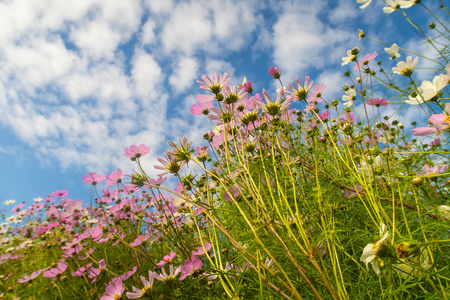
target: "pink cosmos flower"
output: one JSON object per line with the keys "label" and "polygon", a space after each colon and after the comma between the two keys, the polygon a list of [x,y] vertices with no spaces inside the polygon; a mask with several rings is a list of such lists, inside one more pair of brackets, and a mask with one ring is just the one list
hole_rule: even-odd
{"label": "pink cosmos flower", "polygon": [[380,98],[375,98],[373,99],[369,99],[367,102],[368,105],[373,105],[377,107],[383,106],[387,106],[389,105],[386,99],[384,98],[378,99]]}
{"label": "pink cosmos flower", "polygon": [[220,79],[218,73],[215,73],[212,81],[207,75],[203,74],[202,78],[204,82],[198,81],[196,82],[200,84],[200,88],[211,92],[214,94],[218,94],[226,84],[227,86],[228,84],[231,80],[231,78],[228,78],[228,74],[224,73]]}
{"label": "pink cosmos flower", "polygon": [[51,278],[55,277],[64,272],[67,268],[67,264],[61,263],[63,262],[58,262],[56,268],[49,269],[44,272],[42,276],[44,277]]}
{"label": "pink cosmos flower", "polygon": [[446,164],[444,164],[441,169],[438,165],[435,165],[432,170],[429,165],[424,165],[423,170],[425,173],[425,175],[430,176],[438,175],[443,173],[448,169],[448,165]]}
{"label": "pink cosmos flower", "polygon": [[24,275],[24,277],[19,279],[18,280],[19,283],[22,283],[27,282],[35,278],[41,274],[45,269],[41,270],[40,270],[33,272],[29,275]]}
{"label": "pink cosmos flower", "polygon": [[266,103],[260,100],[256,97],[252,97],[253,102],[255,106],[272,116],[274,116],[278,114],[278,112],[285,110],[289,108],[292,100],[287,99],[283,102],[281,104],[281,100],[284,93],[283,88],[279,91],[276,99],[273,103],[265,89],[263,89],[262,93]]}
{"label": "pink cosmos flower", "polygon": [[312,87],[314,85],[314,81],[309,82],[311,81],[310,80],[309,76],[306,76],[304,85],[302,86],[299,80],[297,79],[296,78],[297,88],[295,88],[290,84],[287,85],[287,86],[289,90],[286,90],[286,94],[291,95],[287,98],[293,100],[296,98],[300,101],[304,100],[307,96],[309,91]]}
{"label": "pink cosmos flower", "polygon": [[164,183],[167,179],[167,177],[159,176],[158,177],[155,181],[155,179],[152,179],[150,178],[146,181],[150,184],[157,186],[161,186],[163,182]]}
{"label": "pink cosmos flower", "polygon": [[436,139],[429,143],[431,144],[428,144],[432,147],[435,146],[439,146],[441,141],[438,137],[437,139]]}
{"label": "pink cosmos flower", "polygon": [[173,265],[170,265],[169,268],[169,273],[168,275],[164,268],[162,268],[162,273],[161,275],[157,274],[154,275],[154,278],[160,281],[167,281],[175,279],[176,276],[180,273],[181,269],[181,267],[179,267],[175,269]]}
{"label": "pink cosmos flower", "polygon": [[120,299],[125,290],[124,286],[123,288],[122,280],[118,279],[120,280],[116,280],[115,282],[108,285],[105,290],[105,295],[100,298],[100,300],[116,300]]}
{"label": "pink cosmos flower", "polygon": [[366,55],[362,61],[358,62],[358,64],[352,68],[354,69],[352,70],[357,70],[363,66],[366,65],[368,65],[370,61],[371,61],[379,54],[375,51],[371,54],[366,54]]}
{"label": "pink cosmos flower", "polygon": [[57,197],[64,197],[68,195],[69,193],[68,191],[62,190],[58,190],[54,192],[53,191],[52,196]]}
{"label": "pink cosmos flower", "polygon": [[91,283],[91,284],[95,282],[96,281],[98,276],[100,275],[101,271],[105,269],[106,267],[106,263],[104,259],[103,259],[98,262],[99,267],[97,268],[93,268],[91,267],[89,271],[88,277],[90,278],[94,278]]}
{"label": "pink cosmos flower", "polygon": [[11,210],[12,213],[16,213],[20,211],[24,206],[25,204],[22,203],[17,205]]}
{"label": "pink cosmos flower", "polygon": [[181,272],[182,276],[178,279],[181,281],[183,280],[188,276],[190,276],[194,274],[195,272],[196,271],[201,269],[203,265],[201,260],[195,256],[191,256],[191,261],[187,260],[185,262],[181,267]]}
{"label": "pink cosmos flower", "polygon": [[346,122],[353,123],[355,122],[355,120],[354,116],[352,112],[348,113],[345,113],[344,116],[340,117],[340,119],[338,119],[342,122]]}
{"label": "pink cosmos flower", "polygon": [[328,120],[329,116],[329,111],[326,111],[326,112],[319,114],[320,121],[321,119],[324,123],[325,122]]}
{"label": "pink cosmos flower", "polygon": [[279,79],[281,76],[280,72],[279,74],[279,69],[275,67],[271,67],[268,72],[269,74],[273,76],[274,79]]}
{"label": "pink cosmos flower", "polygon": [[176,256],[176,252],[171,251],[170,254],[163,257],[163,261],[162,259],[159,263],[155,264],[159,267],[162,267],[164,265],[168,262],[171,262],[174,257]]}
{"label": "pink cosmos flower", "polygon": [[126,295],[128,299],[137,299],[143,296],[147,290],[152,289],[154,278],[154,276],[156,273],[149,271],[149,277],[148,281],[145,277],[141,276],[140,277],[142,284],[142,289],[139,289],[133,286],[132,287],[132,292],[127,292]]}
{"label": "pink cosmos flower", "polygon": [[142,157],[149,153],[150,151],[150,146],[146,146],[145,144],[140,144],[139,146],[135,145],[132,145],[124,150],[124,156],[128,157],[133,161],[140,157]]}
{"label": "pink cosmos flower", "polygon": [[196,104],[193,105],[190,111],[192,114],[199,115],[208,115],[210,110],[213,106],[213,101],[211,100],[212,101],[203,102],[199,102],[200,105]]}
{"label": "pink cosmos flower", "polygon": [[248,81],[239,86],[240,89],[242,89],[248,93],[252,93],[253,89],[252,86],[252,82],[250,81]]}
{"label": "pink cosmos flower", "polygon": [[326,87],[325,83],[321,85],[316,85],[314,86],[314,90],[313,92],[309,94],[307,101],[307,102],[311,103],[312,102],[320,102],[322,101],[321,97]]}
{"label": "pink cosmos flower", "polygon": [[197,247],[197,251],[193,251],[192,254],[198,256],[205,254],[205,250],[207,252],[209,252],[212,246],[211,243],[206,242],[205,244],[204,242],[204,249],[203,246],[201,246]]}
{"label": "pink cosmos flower", "polygon": [[432,127],[420,127],[413,129],[412,129],[414,137],[415,136],[425,136],[431,134],[441,134],[443,130],[448,130],[450,127],[450,116],[446,116],[445,114],[432,114],[429,120],[429,123],[431,123]]}
{"label": "pink cosmos flower", "polygon": [[92,173],[92,172],[82,177],[83,182],[84,182],[87,184],[92,185],[90,184],[95,185],[103,181],[105,177],[104,175],[100,175],[96,173]]}
{"label": "pink cosmos flower", "polygon": [[108,177],[107,175],[107,180],[106,185],[109,186],[114,184],[118,184],[122,182],[122,180],[125,175],[121,169],[117,169],[117,170],[112,172]]}

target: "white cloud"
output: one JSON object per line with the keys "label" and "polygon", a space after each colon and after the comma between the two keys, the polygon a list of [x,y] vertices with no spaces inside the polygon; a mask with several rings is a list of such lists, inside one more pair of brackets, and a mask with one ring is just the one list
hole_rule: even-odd
{"label": "white cloud", "polygon": [[186,57],[182,57],[175,63],[173,68],[173,72],[169,79],[169,82],[175,92],[179,93],[184,91],[188,88],[193,86],[196,82],[198,70],[198,64],[196,60],[192,58]]}
{"label": "white cloud", "polygon": [[164,80],[164,75],[161,68],[151,55],[145,52],[144,50],[136,49],[135,55],[132,62],[132,75],[133,81],[135,85],[135,91],[138,96],[143,98],[148,97],[155,98],[157,95],[155,91],[160,83]]}

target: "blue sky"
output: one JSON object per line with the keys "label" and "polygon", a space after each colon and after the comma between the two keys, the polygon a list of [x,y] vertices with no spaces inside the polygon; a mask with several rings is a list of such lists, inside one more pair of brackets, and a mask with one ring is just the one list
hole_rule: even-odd
{"label": "blue sky", "polygon": [[[274,82],[266,72],[272,65],[280,68],[284,85],[309,76],[317,83],[326,83],[325,99],[341,98],[343,94],[342,86],[348,84],[342,74],[350,68],[341,66],[342,58],[351,47],[359,47],[363,55],[375,51],[380,53],[377,58],[392,64],[383,50],[385,46],[366,39],[358,40],[358,28],[380,40],[419,52],[434,55],[412,32],[409,24],[397,13],[383,14],[383,1],[374,1],[362,11],[355,0],[325,1],[267,1],[201,0],[197,1],[79,0],[51,1],[16,0],[0,2],[0,111],[0,201],[14,199],[18,202],[32,203],[32,197],[43,197],[56,190],[69,190],[69,197],[89,200],[89,188],[80,178],[88,172],[107,174],[118,168],[130,173],[134,165],[122,153],[131,144],[145,144],[151,146],[151,152],[143,161],[148,174],[158,174],[152,166],[168,147],[166,141],[186,136],[198,146],[203,145],[202,135],[211,128],[207,119],[189,114],[190,107],[196,103],[195,95],[202,92],[195,81],[205,74],[229,72],[233,84],[240,83],[244,77],[253,82],[255,91],[260,92],[263,87],[275,90]],[[405,12],[427,25],[432,19],[422,15],[423,8],[414,6]],[[418,117],[411,112],[399,118],[406,125]],[[437,1],[421,1],[428,5],[436,5]],[[418,67],[428,67],[427,62],[421,61]],[[401,51],[403,60],[409,54]]]}

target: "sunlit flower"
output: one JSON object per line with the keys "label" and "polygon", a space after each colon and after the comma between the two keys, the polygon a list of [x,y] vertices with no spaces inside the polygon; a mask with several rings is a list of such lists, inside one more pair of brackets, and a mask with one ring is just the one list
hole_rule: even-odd
{"label": "sunlit flower", "polygon": [[342,60],[342,66],[343,66],[351,62],[356,61],[357,58],[356,55],[359,51],[360,50],[356,47],[347,51],[347,57],[343,57]]}
{"label": "sunlit flower", "polygon": [[449,78],[446,74],[441,74],[434,77],[433,82],[428,81],[424,80],[421,85],[418,89],[419,95],[409,96],[410,100],[405,100],[405,103],[412,105],[417,105],[424,102],[424,101],[428,101],[432,99],[437,96],[440,91],[447,86]]}
{"label": "sunlit flower", "polygon": [[140,157],[142,157],[149,153],[150,151],[150,146],[146,146],[145,144],[140,144],[139,146],[135,145],[132,145],[124,150],[124,156],[128,157],[133,161]]}
{"label": "sunlit flower", "polygon": [[404,9],[409,8],[415,4],[416,4],[417,0],[386,0],[386,4],[387,6],[383,8],[383,11],[388,14],[391,13],[396,10],[401,8]]}
{"label": "sunlit flower", "polygon": [[399,57],[402,56],[398,53],[399,49],[399,48],[395,42],[390,48],[384,48],[385,51],[390,55],[390,59],[394,59]]}
{"label": "sunlit flower", "polygon": [[269,74],[273,76],[274,79],[278,79],[282,76],[281,75],[278,68],[275,67],[271,67],[268,72]]}
{"label": "sunlit flower", "polygon": [[439,207],[439,211],[442,216],[447,219],[450,219],[450,206],[446,205],[442,205]]}
{"label": "sunlit flower", "polygon": [[200,84],[200,88],[211,92],[217,95],[222,89],[222,88],[230,82],[231,78],[228,78],[228,74],[224,73],[220,79],[218,73],[215,73],[212,81],[207,75],[203,74],[202,78],[204,82],[198,81],[196,82]]}
{"label": "sunlit flower", "polygon": [[142,284],[142,289],[139,289],[133,286],[132,287],[132,292],[127,292],[126,295],[128,299],[137,299],[143,296],[147,291],[152,289],[154,278],[154,276],[156,273],[149,271],[149,277],[148,281],[145,277],[141,276],[140,277]]}
{"label": "sunlit flower", "polygon": [[93,174],[92,172],[82,177],[83,182],[84,182],[87,184],[92,185],[90,184],[95,185],[103,181],[105,177],[104,175],[100,175],[94,172]]}
{"label": "sunlit flower", "polygon": [[37,203],[41,202],[43,199],[40,197],[35,197],[34,199],[33,197],[33,201]]}
{"label": "sunlit flower", "polygon": [[10,199],[11,200],[7,200],[2,203],[5,205],[7,205],[12,204],[16,202],[16,200]]}
{"label": "sunlit flower", "polygon": [[424,171],[426,176],[433,176],[438,175],[443,173],[448,169],[448,165],[446,164],[443,165],[441,169],[438,165],[435,165],[432,170],[427,164],[425,166],[424,164],[423,171]]}
{"label": "sunlit flower", "polygon": [[100,300],[116,300],[120,299],[122,295],[125,290],[124,286],[123,288],[122,280],[118,279],[120,280],[116,280],[115,282],[108,285],[105,290],[105,295],[100,298]]}
{"label": "sunlit flower", "polygon": [[111,172],[111,174],[106,177],[107,179],[106,186],[109,186],[115,184],[120,184],[125,175],[121,169],[117,169],[116,171]]}
{"label": "sunlit flower", "polygon": [[164,268],[161,269],[162,273],[161,275],[157,274],[154,275],[155,279],[166,282],[172,280],[174,280],[181,270],[181,267],[179,267],[175,269],[173,265],[170,265],[169,268],[169,273],[168,275]]}
{"label": "sunlit flower", "polygon": [[377,263],[375,261],[380,255],[380,250],[382,250],[384,244],[388,241],[386,241],[389,236],[389,232],[385,224],[380,224],[380,240],[373,244],[369,244],[364,248],[363,253],[360,259],[361,261],[365,263],[367,268],[368,268],[368,264],[371,263],[374,271],[378,275],[380,274],[380,270]]}
{"label": "sunlit flower", "polygon": [[359,4],[363,4],[360,7],[360,9],[364,9],[366,7],[370,4],[372,0],[357,0],[358,5]]}
{"label": "sunlit flower", "polygon": [[291,84],[287,84],[287,88],[290,90],[286,90],[286,94],[291,95],[286,98],[292,100],[297,99],[300,101],[304,100],[307,96],[309,91],[313,85],[315,81],[310,81],[309,75],[305,78],[305,82],[303,86],[301,85],[300,81],[296,78],[297,88],[293,87]]}
{"label": "sunlit flower", "polygon": [[377,58],[378,53],[375,51],[371,54],[366,54],[366,55],[363,60],[358,62],[358,64],[353,67],[353,70],[357,70],[363,66],[368,65],[376,56]]}
{"label": "sunlit flower", "polygon": [[416,57],[413,61],[411,56],[408,56],[406,60],[406,62],[402,61],[398,62],[396,67],[393,67],[392,70],[395,73],[408,77],[412,75],[414,67],[417,65],[418,61],[418,57]]}
{"label": "sunlit flower", "polygon": [[203,102],[199,102],[200,105],[196,104],[193,105],[190,111],[192,114],[199,115],[208,115],[210,110],[213,106],[213,101],[211,100],[212,101]]}
{"label": "sunlit flower", "polygon": [[277,96],[277,99],[273,103],[265,89],[263,89],[262,93],[266,103],[262,101],[255,97],[252,98],[254,105],[270,115],[273,116],[277,115],[280,111],[284,110],[290,107],[291,101],[290,99],[287,99],[280,105],[281,100],[284,93],[283,90],[280,90]]}
{"label": "sunlit flower", "polygon": [[68,195],[69,193],[68,191],[64,190],[58,190],[54,192],[53,191],[52,196],[57,197],[64,197]]}
{"label": "sunlit flower", "polygon": [[342,103],[346,106],[349,107],[353,105],[353,101],[356,100],[356,91],[352,88],[350,88],[344,92],[346,93],[342,98],[342,100],[347,102]]}
{"label": "sunlit flower", "polygon": [[384,98],[375,98],[373,99],[369,99],[367,102],[368,105],[373,105],[377,107],[384,106],[388,106],[388,103],[386,99]]}

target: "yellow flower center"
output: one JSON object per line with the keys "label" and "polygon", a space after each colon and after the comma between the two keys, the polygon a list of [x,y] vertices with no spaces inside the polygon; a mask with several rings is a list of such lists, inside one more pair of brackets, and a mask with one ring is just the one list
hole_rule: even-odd
{"label": "yellow flower center", "polygon": [[445,116],[447,117],[442,121],[449,123],[450,123],[450,115],[449,116]]}

